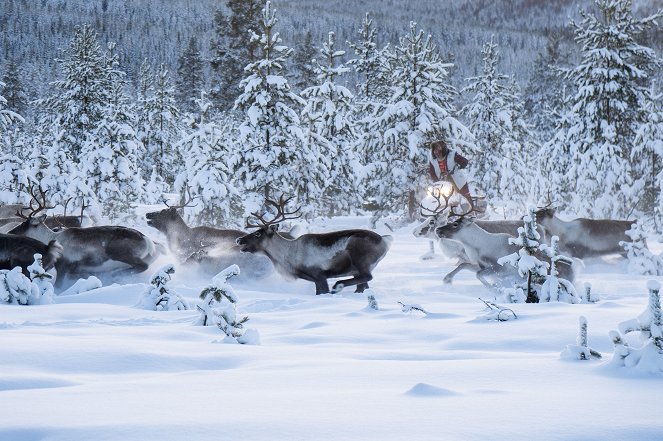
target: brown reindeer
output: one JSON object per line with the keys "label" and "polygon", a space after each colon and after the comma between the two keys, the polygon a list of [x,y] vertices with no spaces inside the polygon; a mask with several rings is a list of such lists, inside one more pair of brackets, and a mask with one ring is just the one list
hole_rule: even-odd
{"label": "brown reindeer", "polygon": [[258,222],[247,220],[246,226],[257,230],[236,240],[242,252],[261,253],[267,256],[281,273],[287,276],[315,282],[316,294],[330,293],[327,279],[351,276],[350,278],[337,281],[330,292],[337,293],[347,286],[356,285],[356,292],[363,292],[368,286],[368,282],[372,280],[372,271],[388,250],[392,239],[391,236],[383,236],[368,230],[356,229],[317,234],[305,234],[295,239],[287,239],[278,233],[279,223],[289,219],[294,219],[300,216],[299,209],[287,213],[285,207],[289,200],[281,196],[279,201],[266,200],[266,203],[276,208],[277,213],[273,219],[267,220],[257,212],[251,214]]}

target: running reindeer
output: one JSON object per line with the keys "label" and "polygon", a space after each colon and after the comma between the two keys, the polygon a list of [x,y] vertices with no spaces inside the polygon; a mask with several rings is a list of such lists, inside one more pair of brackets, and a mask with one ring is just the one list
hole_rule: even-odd
{"label": "running reindeer", "polygon": [[538,209],[535,213],[537,223],[544,228],[548,236],[559,236],[560,251],[567,253],[573,257],[582,259],[588,257],[596,257],[614,254],[620,254],[625,255],[625,250],[619,243],[620,241],[631,242],[631,238],[624,233],[630,229],[635,221],[627,220],[599,219],[578,218],[570,221],[564,221],[557,217],[554,209],[550,205]]}
{"label": "running reindeer", "polygon": [[[40,189],[42,200],[33,195],[34,202],[38,205],[28,214],[20,213],[24,221],[9,233],[13,234],[27,236],[38,240],[43,243],[47,244],[54,240],[61,244],[64,249],[62,256],[55,265],[59,275],[66,275],[76,277],[83,277],[91,275],[102,276],[106,274],[133,274],[145,271],[158,255],[157,250],[153,241],[137,230],[121,226],[109,226],[77,227],[54,231],[44,223],[46,216],[38,214],[47,208],[46,201],[46,192]],[[58,276],[58,285],[62,284],[62,278]]]}
{"label": "running reindeer", "polygon": [[[470,217],[472,211],[459,215],[456,220],[450,222],[443,226],[437,227],[435,231],[438,237],[462,242],[467,257],[467,261],[476,271],[476,277],[485,285],[489,287],[494,286],[487,278],[496,276],[499,280],[517,275],[516,269],[508,265],[502,266],[497,263],[498,259],[518,251],[519,246],[510,243],[509,240],[515,235],[504,233],[491,233],[480,227],[475,220]],[[573,282],[575,278],[575,268],[571,265],[562,265],[558,268],[560,277]],[[541,252],[534,256],[545,262],[545,255]],[[521,220],[519,226],[523,225]]]}
{"label": "running reindeer", "polygon": [[290,199],[284,199],[283,195],[276,201],[267,199],[266,203],[276,208],[276,216],[268,221],[260,214],[256,212],[251,213],[257,222],[247,219],[246,228],[258,228],[254,232],[238,238],[236,242],[242,252],[261,253],[267,256],[281,273],[287,276],[307,280],[315,283],[316,295],[330,293],[327,278],[353,277],[337,281],[333,286],[331,293],[338,293],[346,286],[356,285],[356,292],[360,293],[368,288],[368,282],[372,280],[372,271],[388,251],[392,236],[383,236],[368,230],[356,229],[317,234],[305,234],[295,239],[287,239],[277,232],[280,222],[301,217],[298,209],[288,212],[284,209]]}
{"label": "running reindeer", "polygon": [[[478,272],[481,268],[471,261],[466,251],[463,242],[447,237],[440,237],[435,230],[469,213],[462,214],[455,211],[456,207],[449,204],[450,197],[443,194],[432,194],[436,202],[436,206],[425,207],[421,204],[421,213],[427,218],[413,230],[413,236],[418,237],[424,237],[437,241],[440,248],[448,258],[458,258],[457,267],[444,276],[443,283],[451,283],[456,274],[464,269]],[[487,232],[507,234],[512,237],[516,235],[517,229],[523,225],[522,220],[473,220],[476,225]],[[539,227],[540,235],[544,231]]]}
{"label": "running reindeer", "polygon": [[221,229],[205,226],[189,227],[179,213],[182,208],[196,206],[191,204],[194,199],[190,197],[180,205],[169,205],[164,202],[167,208],[146,214],[147,224],[158,230],[166,236],[169,250],[184,264],[193,266],[202,272],[215,274],[232,264],[236,264],[241,268],[240,277],[263,277],[274,270],[270,261],[266,257],[241,254],[235,240],[246,235],[246,232],[234,229]]}

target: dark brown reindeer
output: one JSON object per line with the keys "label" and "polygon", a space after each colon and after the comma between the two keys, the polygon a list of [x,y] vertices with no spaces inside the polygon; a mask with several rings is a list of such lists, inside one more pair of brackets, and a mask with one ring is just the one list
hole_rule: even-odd
{"label": "dark brown reindeer", "polygon": [[54,267],[59,258],[62,256],[63,248],[56,240],[51,240],[47,245],[33,238],[13,235],[9,234],[0,234],[0,269],[6,269],[10,270],[17,266],[21,267],[24,274],[29,277],[27,267],[33,263],[35,254],[41,254],[43,268],[47,271]]}
{"label": "dark brown reindeer", "polygon": [[317,295],[330,292],[328,284],[327,279],[351,276],[351,278],[337,281],[333,286],[331,293],[337,293],[347,286],[356,285],[356,292],[362,292],[368,288],[368,282],[372,280],[372,271],[387,252],[392,239],[391,236],[383,236],[368,230],[356,229],[317,234],[305,234],[295,239],[288,239],[277,233],[279,222],[300,217],[299,209],[289,212],[284,211],[289,200],[281,196],[278,202],[270,200],[265,201],[277,209],[276,217],[268,221],[257,212],[251,214],[258,222],[247,221],[246,228],[258,228],[255,232],[246,235],[236,240],[242,252],[265,254],[279,271],[286,276],[307,280],[315,283]]}
{"label": "dark brown reindeer", "polygon": [[[27,215],[22,223],[9,233],[13,234],[27,236],[38,240],[43,243],[49,243],[54,240],[61,244],[64,249],[62,257],[55,264],[58,274],[76,277],[130,274],[144,272],[158,256],[158,252],[153,241],[137,230],[121,226],[111,226],[77,227],[54,231],[44,224],[45,215],[35,216],[46,208],[43,200],[37,202],[37,207]],[[61,284],[62,278],[58,276],[58,283]]]}
{"label": "dark brown reindeer", "polygon": [[554,208],[548,206],[538,209],[535,213],[537,222],[546,232],[548,236],[556,235],[560,238],[559,245],[560,251],[567,253],[571,256],[582,259],[588,257],[596,257],[617,254],[625,255],[625,250],[619,243],[620,241],[631,242],[631,238],[624,233],[630,229],[635,221],[624,220],[579,218],[569,221],[564,221],[557,217]]}

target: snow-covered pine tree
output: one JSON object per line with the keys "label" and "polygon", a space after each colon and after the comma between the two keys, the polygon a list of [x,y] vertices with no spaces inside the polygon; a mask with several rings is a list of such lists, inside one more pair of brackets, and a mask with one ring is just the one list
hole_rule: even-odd
{"label": "snow-covered pine tree", "polygon": [[310,167],[310,173],[305,175],[303,185],[298,192],[305,206],[312,203],[321,209],[325,209],[330,216],[339,212],[346,213],[359,205],[359,197],[355,180],[356,170],[358,163],[352,147],[357,138],[353,121],[354,108],[352,93],[345,87],[338,84],[339,77],[350,70],[337,60],[344,56],[345,52],[336,48],[335,34],[331,31],[320,52],[320,61],[316,60],[315,67],[318,84],[307,88],[300,93],[307,102],[302,111],[301,120],[309,123],[308,130],[315,132],[306,138],[310,141],[320,141],[313,145],[309,144],[309,151],[317,157],[321,167]]}
{"label": "snow-covered pine tree", "polygon": [[526,86],[523,91],[524,99],[525,118],[533,126],[539,140],[548,141],[553,137],[556,117],[564,105],[564,96],[563,92],[566,84],[561,67],[568,65],[568,53],[562,46],[563,36],[562,32],[552,32],[547,38],[545,50],[539,54],[534,62],[532,73]]}
{"label": "snow-covered pine tree", "polygon": [[[25,161],[29,156],[20,131],[16,130],[16,125],[25,122],[23,117],[7,106],[8,102],[3,95],[0,95],[0,202],[17,202],[19,195],[23,185],[27,184],[27,178],[25,170]],[[5,94],[8,90],[5,83],[0,82],[0,88]]]}
{"label": "snow-covered pine tree", "polygon": [[249,336],[245,336],[244,324],[249,320],[248,316],[238,316],[236,309],[238,298],[228,280],[234,276],[239,274],[240,271],[238,265],[232,265],[215,276],[209,286],[202,290],[199,297],[203,302],[196,307],[201,312],[201,316],[197,324],[205,326],[216,326],[223,331],[226,336],[224,342],[239,343],[257,343],[258,339],[256,332],[252,331]]}
{"label": "snow-covered pine tree", "polygon": [[632,332],[641,332],[646,341],[640,349],[629,346],[618,331],[611,331],[610,336],[614,346],[614,352],[612,364],[621,367],[635,368],[638,372],[657,373],[663,372],[663,323],[660,300],[660,283],[652,280],[648,282],[647,287],[649,291],[649,301],[647,309],[637,318],[619,324],[620,333],[625,335]]}
{"label": "snow-covered pine tree", "polygon": [[39,292],[41,304],[48,303],[53,303],[54,293],[54,288],[52,283],[54,276],[43,269],[42,255],[38,253],[34,255],[34,261],[27,269],[30,275],[30,278],[34,286],[36,286]]}
{"label": "snow-covered pine tree", "polygon": [[43,120],[43,124],[49,125],[52,120],[57,128],[61,147],[65,148],[72,160],[77,163],[81,161],[80,155],[89,135],[93,132],[103,117],[102,112],[108,102],[108,77],[104,57],[97,40],[97,35],[88,24],[75,29],[73,37],[68,47],[62,51],[62,57],[57,59],[61,72],[61,78],[52,83],[50,96],[39,102],[48,113]]}
{"label": "snow-covered pine tree", "polygon": [[476,187],[479,193],[484,194],[491,205],[502,207],[513,213],[521,211],[527,200],[532,179],[537,174],[532,170],[533,156],[536,150],[531,132],[524,119],[520,96],[514,81],[507,76],[498,72],[500,57],[497,45],[492,37],[482,48],[483,68],[480,76],[467,78],[468,85],[461,92],[465,94],[471,94],[470,103],[461,110],[469,121],[468,127],[476,137],[476,147],[468,151],[474,159],[470,164],[470,170],[472,175],[477,177]]}
{"label": "snow-covered pine tree", "polygon": [[582,301],[573,284],[569,280],[559,277],[558,264],[569,265],[574,265],[573,259],[559,254],[559,236],[552,236],[550,246],[543,244],[540,245],[540,250],[544,252],[550,260],[549,270],[541,287],[539,297],[539,302],[562,301],[572,303],[579,303]]}
{"label": "snow-covered pine tree", "polygon": [[239,160],[235,145],[232,140],[230,129],[234,124],[218,124],[213,121],[208,121],[208,115],[211,103],[205,93],[201,92],[200,98],[196,101],[199,108],[199,120],[192,131],[185,136],[176,147],[179,151],[185,152],[184,167],[177,177],[175,183],[175,188],[182,196],[183,200],[194,198],[198,200],[186,211],[198,224],[226,226],[233,223],[233,219],[241,219],[243,204],[235,183],[234,169]]}
{"label": "snow-covered pine tree", "polygon": [[171,264],[167,264],[155,273],[150,280],[150,285],[146,291],[142,294],[137,305],[140,308],[157,311],[189,310],[188,303],[168,285],[176,268]]}
{"label": "snow-covered pine tree", "polygon": [[0,95],[7,101],[4,105],[6,109],[20,115],[27,115],[28,109],[28,102],[29,100],[21,79],[21,73],[18,65],[14,59],[10,58],[6,64],[5,72],[0,83]]}
{"label": "snow-covered pine tree", "polygon": [[522,247],[517,252],[499,259],[497,263],[501,265],[509,264],[516,268],[521,276],[525,278],[523,282],[516,284],[515,289],[522,289],[526,294],[526,303],[537,303],[541,301],[540,288],[544,282],[547,274],[548,264],[539,260],[535,255],[539,249],[539,245],[540,235],[537,230],[536,217],[533,213],[534,209],[530,208],[528,214],[523,217],[523,222],[524,226],[518,228],[518,238],[509,238],[509,243]]}
{"label": "snow-covered pine tree", "polygon": [[102,208],[102,214],[112,220],[132,214],[136,204],[141,198],[141,193],[144,185],[138,165],[142,155],[140,150],[141,144],[134,130],[135,118],[128,101],[125,91],[127,85],[126,74],[120,69],[114,43],[110,43],[106,54],[107,100],[101,110],[101,119],[89,135],[81,153],[81,169],[87,177],[87,183],[96,197]]}
{"label": "snow-covered pine tree", "polygon": [[400,38],[399,45],[386,52],[386,58],[391,96],[384,105],[373,105],[367,129],[380,136],[364,138],[367,155],[366,180],[365,185],[373,190],[377,204],[383,212],[402,213],[404,209],[410,218],[416,214],[418,205],[417,192],[422,188],[427,175],[428,153],[427,143],[438,138],[445,139],[450,146],[469,146],[472,142],[472,136],[466,127],[453,116],[455,110],[452,101],[457,91],[446,82],[449,68],[453,65],[442,61],[431,35],[425,36],[423,31],[417,29],[417,24],[411,21],[408,35]]}
{"label": "snow-covered pine tree", "polygon": [[186,152],[179,152],[175,146],[179,138],[181,130],[179,119],[180,112],[175,100],[175,90],[171,83],[169,71],[162,63],[154,76],[153,93],[145,103],[146,120],[148,125],[147,132],[144,136],[149,140],[146,148],[147,166],[156,166],[158,174],[168,186],[172,185],[178,173],[182,163],[182,155]]}
{"label": "snow-covered pine tree", "polygon": [[220,10],[216,12],[214,18],[215,36],[210,45],[211,58],[210,63],[213,74],[211,82],[211,98],[215,108],[221,111],[231,110],[240,92],[240,82],[244,76],[243,67],[256,61],[259,57],[259,51],[260,41],[252,38],[253,33],[260,33],[263,6],[264,0],[227,0],[226,5],[227,14]]}
{"label": "snow-covered pine tree", "polygon": [[371,102],[375,101],[379,102],[386,98],[388,93],[386,75],[386,71],[384,68],[385,54],[386,48],[379,49],[377,43],[377,31],[368,13],[366,13],[359,31],[360,39],[356,42],[347,42],[348,46],[354,51],[356,57],[348,61],[347,65],[352,66],[361,79],[361,83],[357,84],[357,100]]}
{"label": "snow-covered pine tree", "polygon": [[194,112],[198,109],[195,101],[202,91],[204,86],[203,69],[203,62],[196,37],[192,36],[189,41],[187,46],[182,52],[178,59],[177,68],[177,75],[175,87],[176,91],[176,98],[181,111],[186,112]]}
{"label": "snow-covered pine tree", "polygon": [[299,93],[306,88],[314,84],[316,79],[315,65],[314,61],[316,57],[316,49],[313,43],[313,39],[311,30],[307,30],[304,34],[301,42],[294,52],[293,59],[293,64],[295,68],[295,72],[293,86],[295,92]]}
{"label": "snow-covered pine tree", "polygon": [[259,31],[262,35],[254,34],[253,41],[259,41],[258,60],[246,66],[245,72],[249,75],[241,81],[242,92],[235,102],[235,107],[244,113],[244,120],[239,129],[239,142],[244,146],[243,161],[237,171],[245,189],[259,198],[277,199],[273,194],[291,193],[297,188],[305,168],[316,167],[309,152],[305,151],[306,146],[297,111],[304,103],[300,97],[291,91],[287,77],[286,66],[293,50],[282,44],[279,33],[274,30],[277,20],[269,0],[264,7]]}
{"label": "snow-covered pine tree", "polygon": [[631,229],[626,231],[626,235],[631,238],[631,242],[620,241],[620,245],[624,248],[627,254],[628,264],[628,272],[632,274],[647,275],[663,275],[663,256],[656,255],[649,250],[646,243],[647,235],[644,229],[642,222],[638,220],[632,225]]}
{"label": "snow-covered pine tree", "polygon": [[591,210],[591,215],[603,217],[621,217],[629,213],[640,196],[642,184],[634,173],[634,164],[643,159],[638,157],[631,158],[631,150],[638,125],[646,119],[645,92],[648,86],[650,74],[661,64],[654,51],[637,43],[638,36],[663,15],[663,11],[642,19],[634,19],[631,0],[594,0],[600,16],[581,11],[582,21],[578,23],[572,22],[575,32],[575,41],[581,46],[581,62],[567,73],[567,78],[573,83],[575,90],[571,102],[576,124],[569,128],[569,142],[576,166],[573,171],[576,181],[573,187],[577,189],[575,206],[582,210]]}
{"label": "snow-covered pine tree", "polygon": [[635,141],[631,151],[631,158],[634,162],[636,176],[643,176],[645,181],[643,191],[638,208],[642,211],[644,216],[653,218],[654,229],[659,233],[663,233],[663,94],[660,88],[660,84],[653,84],[645,95],[645,110],[649,115],[647,119],[638,125],[635,135]]}

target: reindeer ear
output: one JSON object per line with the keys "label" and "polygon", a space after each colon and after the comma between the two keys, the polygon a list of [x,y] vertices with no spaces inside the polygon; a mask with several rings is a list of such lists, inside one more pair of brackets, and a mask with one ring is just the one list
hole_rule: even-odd
{"label": "reindeer ear", "polygon": [[273,224],[268,226],[269,230],[269,231],[273,233],[274,232],[278,231],[279,227],[279,224]]}

